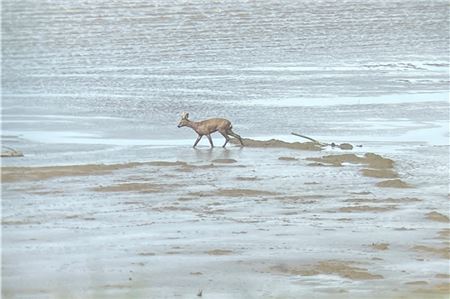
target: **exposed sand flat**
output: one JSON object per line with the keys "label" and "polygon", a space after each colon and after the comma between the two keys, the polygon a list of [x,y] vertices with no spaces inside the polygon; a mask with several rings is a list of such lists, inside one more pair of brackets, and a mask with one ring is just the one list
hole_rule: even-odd
{"label": "exposed sand flat", "polygon": [[428,282],[424,281],[410,281],[412,282],[407,282],[404,284],[409,285],[428,285]]}
{"label": "exposed sand flat", "polygon": [[243,177],[244,176],[239,176],[235,178],[236,180],[243,181],[254,181],[259,180],[259,178],[255,176]]}
{"label": "exposed sand flat", "polygon": [[210,250],[206,252],[209,255],[221,256],[222,255],[229,255],[233,253],[234,252],[230,250],[220,249],[213,249],[215,250]]}
{"label": "exposed sand flat", "polygon": [[2,167],[1,171],[2,173],[2,182],[9,182],[31,180],[43,180],[57,177],[68,176],[83,176],[110,173],[115,170],[134,167],[141,165],[143,163],[126,163],[128,164],[96,165],[81,165],[59,166],[33,167]]}
{"label": "exposed sand flat", "polygon": [[388,250],[389,248],[389,244],[387,243],[374,243],[372,245],[371,243],[371,247],[374,249],[379,250]]}
{"label": "exposed sand flat", "polygon": [[429,220],[441,222],[450,222],[450,221],[449,217],[438,212],[434,211],[427,213],[426,216]]}
{"label": "exposed sand flat", "polygon": [[298,159],[294,157],[283,157],[285,156],[277,158],[280,160],[289,161],[297,161]]}
{"label": "exposed sand flat", "polygon": [[[297,142],[288,142],[280,140],[274,139],[266,140],[257,140],[246,138],[242,138],[243,142],[246,147],[267,148],[285,148],[301,150],[312,151],[319,151],[324,148],[320,144],[312,142],[303,142],[305,143]],[[238,144],[238,141],[235,139],[231,139],[230,142],[234,144]]]}
{"label": "exposed sand flat", "polygon": [[379,178],[396,178],[399,176],[398,175],[394,170],[390,169],[362,169],[361,171],[364,176]]}
{"label": "exposed sand flat", "polygon": [[238,162],[234,159],[216,159],[211,161],[214,163],[216,163],[229,164],[235,163]]}
{"label": "exposed sand flat", "polygon": [[331,166],[340,167],[344,166],[343,163],[347,163],[364,165],[370,168],[362,168],[360,171],[363,176],[377,178],[395,178],[393,179],[376,182],[376,186],[383,188],[412,188],[412,186],[398,178],[398,173],[393,169],[395,163],[393,159],[386,158],[374,153],[367,153],[363,156],[359,156],[355,154],[348,154],[330,155],[305,159],[309,161],[315,161],[315,163],[310,163],[309,166]]}
{"label": "exposed sand flat", "polygon": [[414,246],[413,249],[418,252],[428,254],[434,255],[440,257],[444,259],[450,259],[450,255],[449,246],[438,247],[434,247],[422,245],[416,245],[418,246]]}
{"label": "exposed sand flat", "polygon": [[419,202],[423,200],[416,198],[404,197],[406,198],[375,198],[371,197],[373,198],[352,198],[345,200],[345,202],[364,203],[381,203],[402,204],[406,204],[410,203]]}
{"label": "exposed sand flat", "polygon": [[[436,284],[428,288],[424,288],[418,289],[416,290],[421,293],[424,298],[445,298],[450,292],[450,282],[444,282],[446,283]],[[441,296],[440,296],[436,294],[441,294]]]}
{"label": "exposed sand flat", "polygon": [[367,153],[363,156],[360,156],[353,154],[327,155],[320,158],[307,158],[307,160],[314,161],[321,163],[330,164],[336,166],[342,166],[342,163],[365,164],[370,168],[379,169],[391,169],[394,165],[394,161],[392,160],[373,153]]}
{"label": "exposed sand flat", "polygon": [[[229,282],[234,289],[241,290],[232,278],[251,275],[261,285],[273,285],[273,281],[281,282],[279,292],[289,299],[294,295],[280,290],[287,286],[301,293],[313,284],[321,296],[338,293],[354,295],[354,291],[371,293],[374,288],[388,289],[387,294],[408,294],[418,289],[429,289],[432,295],[439,299],[443,291],[442,274],[446,271],[448,232],[442,206],[435,206],[424,214],[410,213],[420,208],[428,197],[427,193],[410,193],[411,188],[376,188],[381,178],[364,175],[359,166],[374,170],[393,170],[394,160],[373,154],[326,155],[324,159],[316,156],[323,153],[307,151],[299,155],[295,149],[251,148],[240,151],[234,149],[190,150],[175,161],[149,160],[140,162],[43,167],[3,167],[10,180],[4,183],[5,191],[3,224],[6,240],[15,247],[6,247],[6,274],[17,268],[31,282],[38,268],[42,277],[48,277],[53,271],[42,271],[42,267],[29,266],[36,260],[55,267],[70,259],[73,264],[61,272],[62,277],[71,277],[71,282],[80,287],[87,282],[81,278],[73,279],[72,273],[95,276],[111,268],[112,273],[94,283],[94,288],[118,297],[133,291],[144,294],[155,292],[164,295],[155,285],[171,285],[160,272],[186,283],[175,288],[183,293],[196,294],[201,288],[205,295],[218,290],[218,284],[207,284],[203,278]],[[62,247],[77,247],[83,254],[99,260],[112,259],[110,266],[97,266],[83,271],[84,258],[64,252],[42,256],[31,251],[35,243],[49,253],[52,249],[46,241],[49,236],[56,240],[64,239]],[[428,274],[420,269],[403,267],[419,260],[423,264],[440,265]],[[338,161],[339,167],[307,167],[312,158],[322,161]],[[31,293],[42,284],[16,287],[9,284],[8,292]],[[434,230],[436,237],[430,241],[429,228],[421,229],[420,220],[441,225]],[[14,234],[24,234],[26,247],[14,242]],[[78,231],[90,231],[81,240],[73,237]],[[31,204],[39,200],[40,211],[37,215]],[[51,293],[58,287],[50,283],[44,290]],[[64,227],[62,232],[55,234],[52,227]],[[358,287],[346,285],[350,281],[358,281]],[[128,269],[127,275],[121,275],[117,269]],[[209,158],[199,161],[197,156],[206,154]],[[14,276],[9,275],[4,282],[14,281]],[[110,252],[99,255],[107,245]],[[44,225],[44,236],[37,231]],[[278,159],[293,156],[298,160]],[[105,240],[97,243],[96,236]],[[335,284],[343,286],[336,291]],[[397,179],[403,179],[400,171]]]}
{"label": "exposed sand flat", "polygon": [[93,188],[92,190],[98,192],[139,192],[146,193],[161,192],[164,188],[164,186],[160,184],[142,183],[120,183],[122,184],[117,184],[106,186],[101,186]]}
{"label": "exposed sand flat", "polygon": [[368,270],[359,266],[355,266],[355,262],[349,261],[328,260],[326,261],[321,261],[313,265],[300,266],[284,265],[276,266],[271,268],[272,271],[274,271],[290,275],[312,276],[319,275],[337,275],[346,278],[354,280],[365,280],[382,279],[383,276],[376,274],[369,273]]}
{"label": "exposed sand flat", "polygon": [[57,166],[31,167],[1,167],[2,181],[4,182],[8,182],[32,180],[42,180],[66,176],[75,176],[98,175],[110,173],[117,170],[137,167],[145,165],[165,167],[170,166],[186,166],[188,163],[183,162],[155,161],[150,162],[134,162],[119,164],[95,164],[79,165]]}
{"label": "exposed sand flat", "polygon": [[387,180],[379,182],[376,184],[378,187],[387,188],[411,188],[412,186],[405,182],[399,179],[394,179],[390,180]]}
{"label": "exposed sand flat", "polygon": [[261,190],[245,189],[220,189],[222,190],[218,190],[215,194],[219,196],[232,197],[237,197],[256,196],[273,196],[279,194],[275,192]]}
{"label": "exposed sand flat", "polygon": [[445,228],[447,229],[444,229],[438,232],[438,236],[443,240],[444,240],[448,241],[450,238],[450,228]]}
{"label": "exposed sand flat", "polygon": [[397,207],[392,205],[388,206],[381,207],[377,206],[359,205],[358,206],[354,206],[344,207],[340,208],[339,211],[344,212],[354,213],[355,212],[384,212],[391,211],[397,209]]}
{"label": "exposed sand flat", "polygon": [[189,165],[185,162],[181,161],[172,162],[170,161],[150,161],[152,162],[144,163],[142,164],[147,164],[153,166],[159,166],[163,167],[172,166],[185,166]]}

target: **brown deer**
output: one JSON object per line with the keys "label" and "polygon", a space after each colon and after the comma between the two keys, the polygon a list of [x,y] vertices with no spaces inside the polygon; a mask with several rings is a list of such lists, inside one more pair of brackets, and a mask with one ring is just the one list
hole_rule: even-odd
{"label": "brown deer", "polygon": [[212,139],[210,134],[217,131],[222,134],[226,141],[223,145],[224,149],[230,139],[228,135],[232,136],[238,139],[241,145],[244,145],[240,136],[232,131],[232,126],[230,121],[226,119],[220,118],[213,118],[197,122],[189,120],[189,113],[183,112],[181,115],[181,119],[178,125],[178,129],[185,126],[192,128],[198,135],[198,137],[193,145],[194,149],[198,143],[203,136],[206,135],[212,148],[214,147]]}

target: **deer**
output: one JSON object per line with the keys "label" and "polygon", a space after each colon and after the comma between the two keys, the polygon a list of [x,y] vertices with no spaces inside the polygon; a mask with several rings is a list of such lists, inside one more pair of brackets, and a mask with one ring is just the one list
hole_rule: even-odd
{"label": "deer", "polygon": [[230,121],[226,119],[222,118],[213,118],[197,122],[189,120],[189,113],[183,112],[181,115],[181,119],[178,125],[178,128],[184,127],[184,126],[192,128],[198,135],[198,136],[193,146],[194,149],[198,143],[203,136],[206,135],[212,148],[214,147],[213,140],[212,142],[211,134],[218,131],[225,139],[225,142],[222,147],[225,148],[230,139],[229,136],[237,138],[242,146],[244,145],[240,136],[232,131],[232,125]]}

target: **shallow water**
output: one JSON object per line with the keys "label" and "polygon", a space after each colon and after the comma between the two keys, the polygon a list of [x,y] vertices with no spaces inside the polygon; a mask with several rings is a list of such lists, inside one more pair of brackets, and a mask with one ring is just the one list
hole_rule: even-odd
{"label": "shallow water", "polygon": [[[4,131],[33,130],[36,126],[29,120],[41,115],[56,115],[67,124],[40,125],[48,128],[97,134],[113,138],[180,139],[187,133],[174,128],[181,111],[189,111],[193,119],[221,116],[230,118],[239,132],[246,136],[273,134],[289,134],[289,130],[301,130],[304,134],[322,135],[334,128],[343,113],[352,113],[358,122],[378,114],[393,117],[413,117],[402,110],[409,109],[418,119],[448,119],[448,86],[449,82],[448,9],[446,1],[342,1],[338,3],[326,1],[211,2],[207,1],[110,1],[106,2],[42,1],[4,1],[2,9],[3,76],[2,85]],[[422,113],[422,104],[379,107],[375,104],[412,102],[424,102],[430,113]],[[313,106],[326,104],[351,105],[344,108],[317,109]]]}
{"label": "shallow water", "polygon": [[[449,116],[448,5],[446,1],[180,1],[4,1],[2,5],[2,144],[23,151],[25,157],[2,159],[4,178],[2,185],[2,295],[9,298],[40,298],[72,296],[87,298],[171,297],[192,298],[203,288],[205,298],[296,298],[300,296],[322,298],[357,298],[383,295],[387,298],[423,296],[443,299],[448,289],[448,258],[443,252],[448,244],[448,196]],[[228,147],[209,149],[206,137],[195,151],[191,148],[196,136],[190,129],[176,127],[180,111],[189,111],[193,120],[221,116],[232,120],[234,130],[245,138],[264,140],[306,141],[289,134],[296,131],[325,143],[350,143],[363,146],[346,152],[329,146],[318,152],[281,148]],[[354,154],[361,156],[370,151],[395,161],[393,172],[411,188],[384,188],[377,185],[385,179],[364,176],[364,165],[345,162],[341,167],[310,163],[323,155]],[[214,136],[215,145],[222,145],[222,136]],[[441,220],[427,216],[432,212],[441,214]]]}

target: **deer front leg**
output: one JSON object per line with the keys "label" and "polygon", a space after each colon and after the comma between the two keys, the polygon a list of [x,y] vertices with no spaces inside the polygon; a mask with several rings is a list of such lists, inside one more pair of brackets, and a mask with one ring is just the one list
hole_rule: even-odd
{"label": "deer front leg", "polygon": [[195,142],[193,146],[194,149],[198,143],[203,136],[204,135],[200,135],[199,133],[198,137]]}
{"label": "deer front leg", "polygon": [[214,147],[212,139],[209,133],[208,135],[206,135],[208,139],[211,146],[212,149]]}

